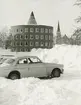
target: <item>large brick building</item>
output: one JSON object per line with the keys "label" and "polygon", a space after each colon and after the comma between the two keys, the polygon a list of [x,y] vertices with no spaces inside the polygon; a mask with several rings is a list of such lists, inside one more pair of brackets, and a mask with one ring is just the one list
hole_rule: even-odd
{"label": "large brick building", "polygon": [[28,24],[29,25],[22,25],[12,26],[11,29],[12,41],[11,46],[11,50],[14,51],[20,52],[21,51],[31,51],[31,49],[36,48],[47,48],[49,49],[53,47],[53,27],[51,26],[41,25],[37,25],[37,23],[34,16],[34,13],[32,12],[29,19]]}

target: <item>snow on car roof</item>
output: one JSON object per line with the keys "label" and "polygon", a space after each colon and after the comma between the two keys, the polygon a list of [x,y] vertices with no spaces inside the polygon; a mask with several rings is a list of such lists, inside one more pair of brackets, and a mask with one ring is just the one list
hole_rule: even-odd
{"label": "snow on car roof", "polygon": [[25,57],[29,58],[27,57],[39,58],[36,56],[17,56],[14,58],[27,58]]}
{"label": "snow on car roof", "polygon": [[0,55],[3,56],[15,56],[13,55]]}

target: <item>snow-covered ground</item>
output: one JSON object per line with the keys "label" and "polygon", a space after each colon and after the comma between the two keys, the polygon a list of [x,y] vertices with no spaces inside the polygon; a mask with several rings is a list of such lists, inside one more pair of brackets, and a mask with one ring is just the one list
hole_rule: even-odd
{"label": "snow-covered ground", "polygon": [[1,50],[0,54],[14,54],[17,56],[28,55],[34,55],[39,56],[40,59],[45,62],[53,62],[60,63],[64,64],[64,74],[62,74],[60,78],[46,79],[45,80],[43,79],[40,80],[40,79],[32,77],[28,78],[23,78],[19,80],[13,80],[15,81],[10,80],[0,77],[0,105],[81,105],[81,46],[59,45],[57,45],[53,47],[55,48],[49,50],[45,49],[37,49],[39,50],[34,49],[29,53],[25,52],[24,54],[23,52],[19,53],[18,52],[16,53],[13,52],[11,53],[9,50],[5,52],[5,51],[1,49],[0,52]]}

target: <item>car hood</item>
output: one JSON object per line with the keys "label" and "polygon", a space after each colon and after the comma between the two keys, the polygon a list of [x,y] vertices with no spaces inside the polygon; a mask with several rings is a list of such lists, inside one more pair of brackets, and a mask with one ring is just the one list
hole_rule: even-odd
{"label": "car hood", "polygon": [[43,63],[47,66],[51,66],[62,67],[63,68],[64,67],[63,64],[51,63]]}

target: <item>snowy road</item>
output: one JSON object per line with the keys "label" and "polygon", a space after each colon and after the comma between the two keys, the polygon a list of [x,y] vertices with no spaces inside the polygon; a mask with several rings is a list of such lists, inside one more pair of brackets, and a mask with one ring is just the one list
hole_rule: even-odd
{"label": "snowy road", "polygon": [[70,72],[65,72],[64,75],[63,73],[59,79],[60,80],[72,80],[81,79],[81,71],[72,71],[74,72],[70,71],[72,72],[68,71]]}
{"label": "snowy road", "polygon": [[67,72],[63,74],[60,78],[47,79],[43,80],[43,79],[41,80],[37,78],[23,78],[19,80],[15,80],[15,81],[10,80],[0,77],[0,105],[81,105],[81,77],[80,70],[77,74],[77,71],[73,73],[67,73]]}

